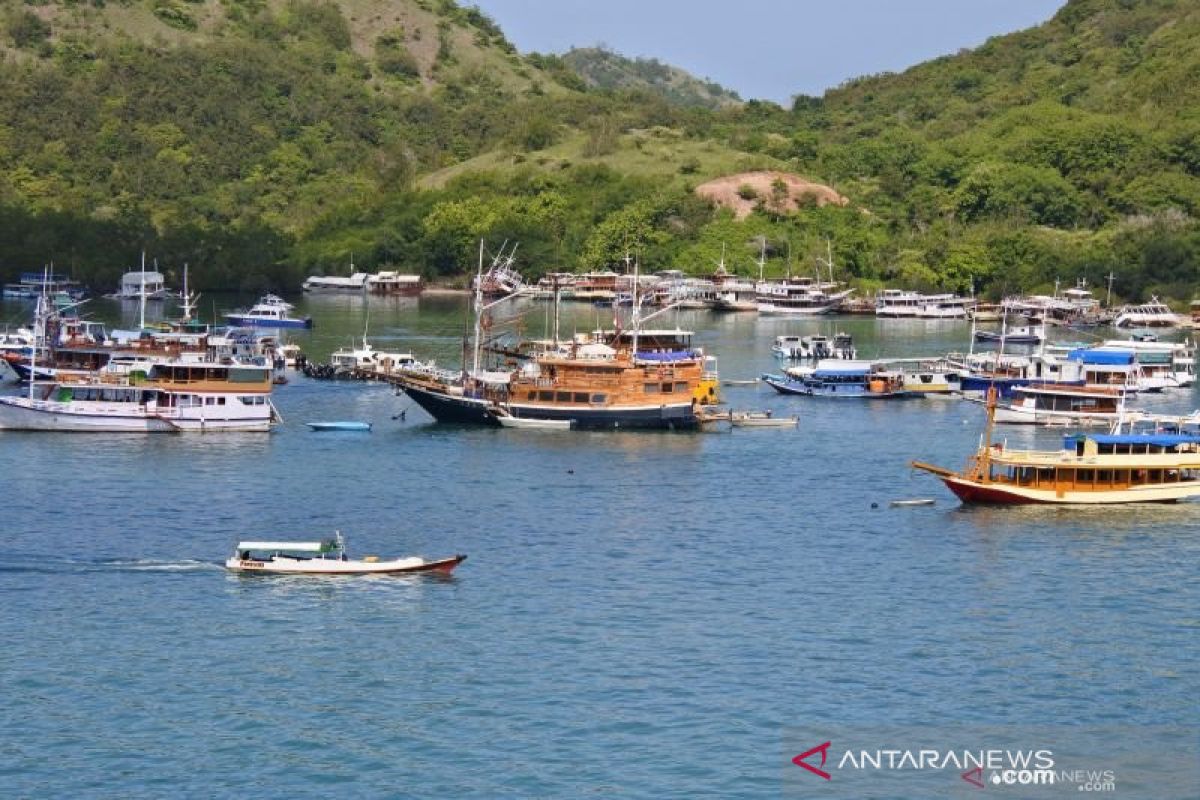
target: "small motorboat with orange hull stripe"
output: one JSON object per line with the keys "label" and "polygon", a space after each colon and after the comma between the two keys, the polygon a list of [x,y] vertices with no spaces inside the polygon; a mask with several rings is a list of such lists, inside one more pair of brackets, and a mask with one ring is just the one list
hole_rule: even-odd
{"label": "small motorboat with orange hull stripe", "polygon": [[1111,434],[1068,434],[1061,450],[1042,451],[1009,449],[1001,443],[992,444],[992,429],[995,421],[996,393],[993,388],[987,396],[988,420],[982,444],[961,473],[913,460],[912,467],[934,474],[964,503],[985,504],[1043,504],[1090,505],[1177,501],[1200,496],[1200,430],[1179,425],[1156,425],[1153,430],[1122,433],[1118,425]]}

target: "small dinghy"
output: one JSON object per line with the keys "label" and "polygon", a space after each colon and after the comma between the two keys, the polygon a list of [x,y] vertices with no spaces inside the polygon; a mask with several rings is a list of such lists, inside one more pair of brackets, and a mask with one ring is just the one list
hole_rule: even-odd
{"label": "small dinghy", "polygon": [[505,414],[497,414],[496,418],[502,427],[511,428],[541,430],[570,430],[573,425],[573,420],[546,419],[518,417]]}
{"label": "small dinghy", "polygon": [[367,556],[361,559],[351,559],[347,556],[344,539],[337,531],[333,539],[314,542],[244,541],[238,543],[234,555],[225,562],[226,568],[232,571],[249,574],[306,575],[389,575],[430,572],[448,574],[466,559],[466,554],[430,561],[417,556],[383,561],[376,556]]}
{"label": "small dinghy", "polygon": [[894,507],[932,506],[936,503],[936,499],[920,498],[918,499],[913,499],[897,500],[891,501],[890,505]]}
{"label": "small dinghy", "polygon": [[340,431],[363,432],[370,432],[372,428],[372,423],[352,421],[333,421],[329,422],[310,422],[304,423],[314,431]]}
{"label": "small dinghy", "polygon": [[744,380],[732,379],[722,381],[723,385],[732,387],[735,386],[751,386],[759,384],[759,379],[750,379]]}
{"label": "small dinghy", "polygon": [[775,428],[794,427],[798,425],[799,419],[795,416],[774,416],[771,411],[760,412],[750,411],[741,412],[731,411],[729,417],[730,423],[735,427],[771,427]]}

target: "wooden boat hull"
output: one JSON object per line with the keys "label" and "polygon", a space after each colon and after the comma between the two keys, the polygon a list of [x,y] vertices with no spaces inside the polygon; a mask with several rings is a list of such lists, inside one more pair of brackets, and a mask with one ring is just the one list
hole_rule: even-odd
{"label": "wooden boat hull", "polygon": [[699,421],[690,402],[668,405],[644,406],[554,407],[539,405],[523,405],[514,403],[510,407],[517,416],[547,420],[570,421],[576,429],[604,430],[623,429],[647,429],[686,430],[698,427]]}
{"label": "wooden boat hull", "polygon": [[1200,495],[1200,482],[1188,484],[1154,485],[1114,491],[1067,491],[1060,493],[1050,490],[996,483],[985,484],[950,474],[939,476],[948,488],[965,504],[1016,505],[1040,504],[1075,505],[1103,505],[1137,503],[1158,503],[1175,502]]}
{"label": "wooden boat hull", "polygon": [[399,385],[411,399],[438,422],[456,424],[478,424],[496,427],[500,425],[495,415],[489,410],[490,406],[486,400],[454,395],[429,389],[414,383],[403,382]]}
{"label": "wooden boat hull", "polygon": [[[691,429],[697,427],[699,423],[690,402],[683,404],[631,407],[555,406],[511,403],[510,415],[527,419],[570,422],[577,429]],[[502,425],[495,406],[482,399],[460,396],[438,391],[413,383],[400,383],[401,387],[425,411],[441,423],[479,424],[495,427]]]}
{"label": "wooden boat hull", "polygon": [[426,573],[449,574],[466,559],[467,555],[457,555],[449,558],[426,562],[418,558],[376,562],[354,561],[339,561],[331,559],[310,559],[306,560],[278,559],[266,560],[231,558],[226,561],[226,567],[232,571],[242,574],[274,575],[351,576],[416,574]]}

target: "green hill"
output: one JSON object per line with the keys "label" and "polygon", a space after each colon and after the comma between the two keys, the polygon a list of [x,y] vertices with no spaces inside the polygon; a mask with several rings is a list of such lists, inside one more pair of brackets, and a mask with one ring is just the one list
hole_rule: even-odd
{"label": "green hill", "polygon": [[[1044,25],[894,74],[857,78],[819,98],[799,97],[790,109],[753,99],[744,103],[652,60],[632,61],[598,51],[520,55],[486,14],[445,0],[146,0],[40,3],[0,0],[0,274],[51,262],[99,284],[110,283],[144,248],[172,271],[187,262],[200,286],[293,289],[305,273],[343,265],[350,251],[364,268],[392,263],[433,276],[459,275],[479,237],[518,239],[529,272],[602,265],[636,249],[647,267],[707,270],[728,244],[734,265],[747,269],[765,237],[771,272],[823,254],[827,236],[843,274],[866,288],[884,283],[999,293],[1116,273],[1118,293],[1191,299],[1200,249],[1200,8],[1183,0],[1073,0]],[[835,188],[850,204],[791,207],[748,194],[758,210],[740,222],[692,190],[710,179],[757,170],[785,171]]]}
{"label": "green hill", "polygon": [[664,64],[653,58],[628,58],[603,48],[574,48],[561,57],[564,63],[578,74],[588,86],[608,90],[642,90],[660,94],[672,102],[682,105],[716,109],[740,104],[741,99],[736,93],[710,81],[702,80],[679,68]]}

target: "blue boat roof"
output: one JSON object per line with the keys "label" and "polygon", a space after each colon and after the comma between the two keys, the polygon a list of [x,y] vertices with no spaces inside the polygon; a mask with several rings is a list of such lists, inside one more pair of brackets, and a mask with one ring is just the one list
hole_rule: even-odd
{"label": "blue boat roof", "polygon": [[1100,444],[1146,444],[1163,447],[1173,447],[1183,444],[1200,443],[1200,435],[1191,434],[1147,433],[1145,434],[1099,434],[1095,435],[1071,434],[1064,437],[1064,442],[1068,447],[1072,447],[1079,441],[1083,439],[1090,439]]}
{"label": "blue boat roof", "polygon": [[829,376],[867,376],[870,372],[870,367],[866,367],[852,366],[853,367],[836,368],[838,367],[829,368],[823,367],[813,371],[812,376],[817,378]]}
{"label": "blue boat roof", "polygon": [[1107,351],[1088,349],[1077,349],[1070,352],[1068,360],[1080,361],[1085,364],[1102,365],[1127,365],[1134,363],[1135,353],[1128,351]]}

